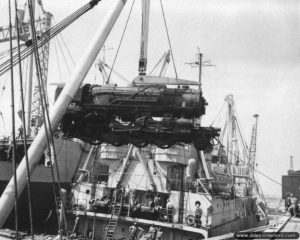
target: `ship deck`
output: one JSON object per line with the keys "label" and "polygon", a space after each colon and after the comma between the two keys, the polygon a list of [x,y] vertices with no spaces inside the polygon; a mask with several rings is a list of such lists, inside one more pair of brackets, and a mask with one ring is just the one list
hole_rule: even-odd
{"label": "ship deck", "polygon": [[282,232],[300,232],[300,218],[290,218],[287,222],[283,227],[281,231]]}
{"label": "ship deck", "polygon": [[[208,237],[208,233],[207,229],[201,228],[197,228],[185,225],[178,223],[171,223],[156,221],[129,217],[123,216],[119,216],[117,221],[124,222],[128,222],[133,223],[135,222],[139,224],[145,225],[149,225],[155,224],[156,226],[160,226],[165,228],[174,229],[191,232],[198,233],[202,234],[206,239]],[[85,216],[89,218],[93,218],[106,220],[110,218],[112,216],[109,214],[80,211],[76,211],[76,213],[80,216]]]}

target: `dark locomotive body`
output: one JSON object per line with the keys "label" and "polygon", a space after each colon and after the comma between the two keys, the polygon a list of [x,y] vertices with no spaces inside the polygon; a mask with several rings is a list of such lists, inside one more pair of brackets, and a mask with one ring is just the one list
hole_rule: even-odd
{"label": "dark locomotive body", "polygon": [[[119,146],[130,143],[139,147],[143,147],[149,144],[154,144],[162,148],[166,148],[180,142],[187,143],[194,143],[197,148],[202,150],[211,147],[210,141],[218,135],[218,129],[200,127],[199,118],[205,114],[205,108],[206,102],[202,95],[198,90],[192,89],[188,86],[178,86],[174,88],[169,88],[165,85],[133,85],[126,87],[118,87],[115,85],[110,85],[100,86],[87,84],[80,89],[70,105],[67,112],[62,119],[60,127],[65,137],[72,138],[78,138],[92,144],[99,144],[104,142]],[[62,89],[62,88],[58,88],[56,92],[56,98]]]}

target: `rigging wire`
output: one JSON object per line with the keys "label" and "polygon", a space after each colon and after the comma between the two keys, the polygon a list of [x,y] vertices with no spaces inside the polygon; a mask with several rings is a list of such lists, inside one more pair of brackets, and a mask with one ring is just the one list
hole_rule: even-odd
{"label": "rigging wire", "polygon": [[[28,85],[28,58],[27,58],[24,64],[24,68],[23,69],[25,68],[25,81],[23,81],[24,83],[24,89],[27,89]],[[24,99],[27,99],[26,91],[25,90]]]}
{"label": "rigging wire", "polygon": [[61,83],[62,81],[62,76],[60,66],[58,54],[57,49],[56,42],[54,38],[54,44],[55,52],[57,60],[56,62],[57,64],[59,75]]}
{"label": "rigging wire", "polygon": [[[46,96],[44,83],[42,78],[38,78],[39,82],[39,86],[41,103],[44,120],[44,123],[46,130],[48,126],[49,132],[47,132],[51,134],[47,135],[48,138],[50,135],[50,143],[49,147],[50,152],[50,156],[53,157],[57,178],[58,187],[58,191],[60,196],[60,199],[63,199],[63,195],[61,185],[60,175],[59,172],[58,165],[55,148],[53,132],[52,131],[51,123],[49,115],[47,98]],[[37,54],[38,50],[37,48],[36,55],[37,55],[36,59],[37,63],[36,65],[38,66],[37,69],[39,72],[40,76],[42,76],[41,72],[41,68],[40,61],[38,53]],[[64,223],[65,231],[69,239],[68,227],[67,222],[65,216],[64,218]],[[61,201],[62,206],[63,204],[63,209],[66,209],[64,205],[64,201]],[[50,164],[52,164],[52,157],[51,159]],[[35,44],[37,44],[36,38],[35,40]],[[35,28],[33,27],[33,28],[35,32]],[[35,34],[34,37],[36,36]]]}
{"label": "rigging wire", "polygon": [[56,39],[58,43],[59,48],[61,52],[66,66],[69,73],[70,75],[71,73],[69,66],[65,57],[65,55],[60,44],[58,36],[57,39]]}
{"label": "rigging wire", "polygon": [[167,26],[165,14],[162,2],[162,0],[160,0],[160,3],[162,11],[164,22],[165,27],[167,35],[168,42],[170,49],[171,54],[173,61],[172,60],[173,64],[173,65],[175,73],[176,79],[178,79],[177,71],[176,68],[175,61],[172,48],[171,46],[171,42],[170,40],[168,28]]}
{"label": "rigging wire", "polygon": [[274,179],[272,178],[260,171],[255,168],[254,168],[249,164],[247,163],[243,160],[237,155],[224,146],[221,142],[219,142],[220,146],[221,146],[229,152],[234,156],[241,162],[252,169],[266,178],[279,185],[282,186],[282,184]]}
{"label": "rigging wire", "polygon": [[[242,138],[244,141],[245,137],[245,136],[242,130],[243,129],[240,129],[239,125],[241,125],[240,122],[237,110],[235,103],[233,103],[233,107],[236,113],[237,123],[241,133],[243,137]],[[246,149],[248,149],[247,143],[245,142]]]}
{"label": "rigging wire", "polygon": [[150,76],[153,72],[162,61],[166,55],[166,53],[165,51],[162,57],[161,57],[157,63],[153,68],[149,74]]}
{"label": "rigging wire", "polygon": [[[63,37],[62,33],[59,33],[59,35],[61,38],[64,45],[71,60],[73,64],[74,67],[75,65],[75,63],[73,58],[66,43],[65,42],[64,38]],[[52,15],[52,19],[55,24],[56,26],[57,24],[53,16]]]}
{"label": "rigging wire", "polygon": [[237,120],[237,118],[235,118],[237,126],[239,131],[238,132],[242,141],[243,146],[244,150],[244,154],[245,153],[248,160],[250,159],[248,148],[247,144],[246,143],[243,135],[239,124]]}
{"label": "rigging wire", "polygon": [[[39,92],[41,101],[40,102],[42,110],[43,115],[44,125],[46,136],[47,143],[49,151],[50,160],[50,164],[52,177],[52,183],[54,198],[56,208],[57,216],[59,218],[59,216],[58,211],[59,213],[58,203],[56,195],[55,179],[54,174],[54,170],[52,162],[52,155],[51,146],[49,138],[48,126],[45,115],[46,110],[45,107],[44,102],[45,98],[44,95],[44,91],[41,89],[44,87],[43,84],[41,77],[42,77],[40,61],[38,52],[38,48],[35,45],[37,44],[36,33],[34,22],[34,16],[32,6],[32,0],[28,0],[28,2],[30,17],[32,36],[33,43],[35,51],[34,50],[36,65],[36,71],[37,75]],[[61,229],[61,225],[59,219],[58,218],[58,222],[59,229]],[[61,197],[62,200],[62,195],[60,191]],[[51,129],[49,126],[49,130],[51,131]]]}
{"label": "rigging wire", "polygon": [[19,20],[17,8],[17,0],[14,0],[16,20],[17,44],[18,52],[19,64],[19,78],[21,106],[22,121],[23,127],[23,134],[24,142],[23,140],[24,147],[27,175],[27,189],[29,213],[30,225],[30,231],[32,240],[34,240],[33,223],[32,212],[31,191],[30,176],[29,163],[27,147],[27,138],[26,125],[25,114],[24,99],[23,86],[22,69],[22,65],[20,53],[20,41],[19,24]]}
{"label": "rigging wire", "polygon": [[210,126],[214,126],[213,125],[217,119],[220,115],[223,110],[224,107],[226,102],[224,101],[222,106],[219,112],[218,113],[215,118],[210,125]]}
{"label": "rigging wire", "polygon": [[[12,151],[13,169],[14,189],[14,198],[15,210],[14,214],[15,218],[15,228],[16,236],[18,236],[18,208],[17,204],[18,196],[17,179],[16,172],[17,165],[16,164],[16,144],[15,123],[15,108],[14,103],[15,105],[14,96],[14,77],[13,68],[12,64],[10,68],[11,76],[11,99],[12,129]],[[12,46],[12,29],[11,2],[12,1],[8,0],[9,10],[9,34],[10,42],[9,40],[10,50],[10,62],[12,62],[13,53]]]}
{"label": "rigging wire", "polygon": [[[28,47],[23,50],[22,49],[21,58],[22,60],[32,54],[35,50],[35,48],[39,48],[42,46],[59,33],[84,14],[85,13],[94,7],[101,0],[92,0],[60,22],[55,26],[51,28],[40,36],[37,42],[36,46],[34,46],[30,40],[26,43],[32,45]],[[10,65],[16,65],[18,61],[18,59],[16,55],[14,55],[12,63],[8,60],[1,64],[0,67],[0,76],[10,69]]]}
{"label": "rigging wire", "polygon": [[136,0],[133,0],[128,16],[126,21],[125,26],[123,30],[121,38],[115,55],[112,66],[111,67],[110,72],[108,78],[106,82],[106,84],[108,84],[114,67],[119,51],[125,34],[128,24],[132,11],[135,1]]}

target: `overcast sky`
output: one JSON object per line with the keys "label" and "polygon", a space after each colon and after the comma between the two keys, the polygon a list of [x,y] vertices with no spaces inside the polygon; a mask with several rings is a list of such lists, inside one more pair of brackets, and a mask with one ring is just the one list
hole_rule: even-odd
{"label": "overcast sky", "polygon": [[[257,112],[260,116],[258,129],[257,154],[258,169],[281,183],[281,175],[286,173],[289,167],[289,156],[294,155],[294,167],[300,170],[300,108],[299,104],[300,88],[299,76],[300,75],[300,1],[294,0],[163,0],[178,76],[186,79],[197,80],[197,70],[190,67],[184,63],[196,61],[195,56],[198,46],[206,59],[210,59],[216,67],[205,68],[203,75],[203,86],[204,96],[209,103],[204,121],[207,125],[211,123],[219,111],[227,94],[233,94],[246,139],[249,143],[253,121],[252,115]],[[62,33],[76,64],[95,31],[113,0],[103,0],[96,7]],[[139,48],[139,41],[141,24],[140,1],[136,0],[130,21],[116,62],[115,69],[130,80],[137,75]],[[151,0],[148,72],[150,71],[168,47],[159,0]],[[87,2],[83,0],[43,0],[45,9],[54,15],[54,19],[58,22]],[[112,63],[132,1],[128,2],[108,40],[106,46],[114,49],[106,52],[106,59],[108,63]],[[68,76],[62,56],[58,65],[54,44],[52,44],[49,72],[49,82],[61,82],[57,67],[60,64],[63,80],[67,81]],[[261,176],[262,187],[266,194],[281,194],[281,186],[275,184]],[[99,75],[93,66],[86,81],[92,82],[99,81]],[[1,0],[0,7],[1,12],[6,12],[7,6]],[[174,71],[170,63],[167,74],[174,77]],[[61,57],[58,43],[56,39],[56,50]],[[6,21],[2,15],[0,20],[5,26]]]}

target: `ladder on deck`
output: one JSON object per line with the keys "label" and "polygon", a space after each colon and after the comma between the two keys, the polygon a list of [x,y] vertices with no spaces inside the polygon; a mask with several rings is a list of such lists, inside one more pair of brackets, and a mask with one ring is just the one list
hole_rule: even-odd
{"label": "ladder on deck", "polygon": [[105,238],[105,240],[112,240],[114,239],[114,235],[118,221],[118,219],[120,215],[122,207],[123,199],[123,194],[120,190],[116,190],[121,192],[119,192],[120,196],[120,201],[118,201],[118,192],[115,193],[115,196],[111,212],[111,216],[108,223]]}

